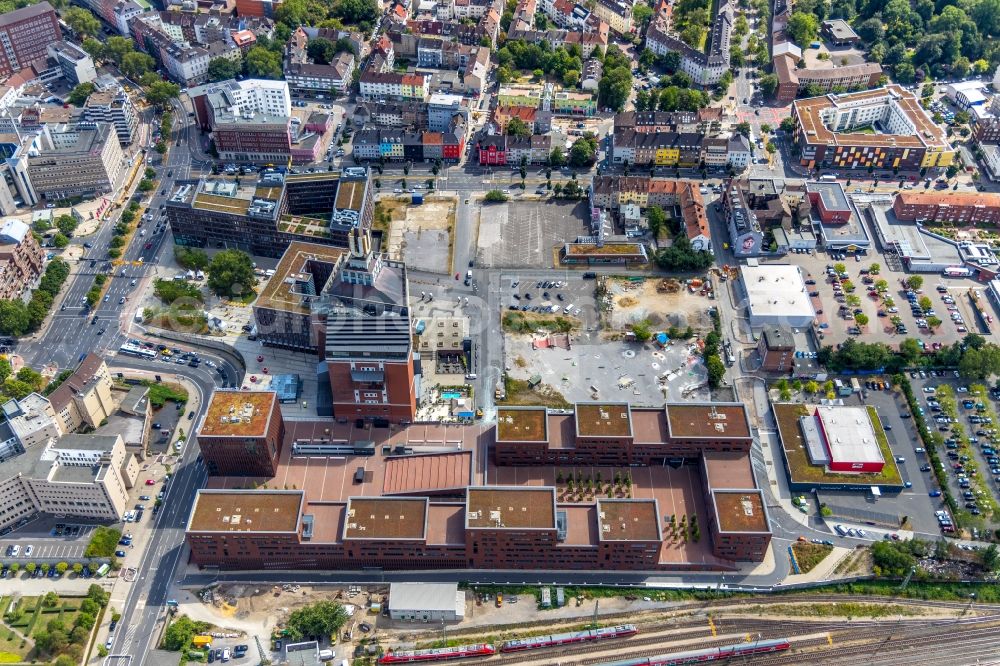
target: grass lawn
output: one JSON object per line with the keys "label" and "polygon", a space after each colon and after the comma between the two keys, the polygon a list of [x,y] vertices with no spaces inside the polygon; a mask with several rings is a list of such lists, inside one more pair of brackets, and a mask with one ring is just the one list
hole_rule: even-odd
{"label": "grass lawn", "polygon": [[536,406],[566,409],[572,406],[561,393],[543,384],[530,389],[527,381],[509,378],[505,379],[506,399],[497,402],[500,406]]}
{"label": "grass lawn", "polygon": [[807,573],[813,569],[832,552],[832,547],[820,544],[806,543],[794,543],[792,548],[801,573]]}
{"label": "grass lawn", "polygon": [[188,399],[187,391],[181,385],[166,383],[144,382],[149,389],[149,399],[151,404],[155,407],[161,407],[168,401],[173,401],[184,405]]}
{"label": "grass lawn", "polygon": [[877,474],[848,474],[828,472],[825,467],[814,465],[810,461],[805,442],[802,437],[798,419],[813,412],[809,406],[797,403],[780,403],[773,406],[781,438],[783,452],[787,461],[792,483],[838,484],[866,486],[877,485],[902,485],[901,477],[875,409],[871,405],[867,408],[885,464],[882,471]]}

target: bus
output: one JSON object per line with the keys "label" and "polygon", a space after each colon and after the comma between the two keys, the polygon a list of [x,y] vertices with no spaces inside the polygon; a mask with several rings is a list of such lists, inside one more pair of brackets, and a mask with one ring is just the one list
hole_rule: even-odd
{"label": "bus", "polygon": [[126,355],[142,358],[149,360],[155,360],[157,355],[155,351],[136,345],[127,343],[120,346],[119,353]]}

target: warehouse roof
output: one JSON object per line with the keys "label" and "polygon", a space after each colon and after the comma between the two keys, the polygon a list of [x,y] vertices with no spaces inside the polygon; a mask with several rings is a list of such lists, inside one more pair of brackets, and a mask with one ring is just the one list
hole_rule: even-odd
{"label": "warehouse roof", "polygon": [[457,583],[390,583],[389,606],[391,610],[437,611],[452,612],[456,611],[459,596],[464,608],[464,592],[459,592]]}

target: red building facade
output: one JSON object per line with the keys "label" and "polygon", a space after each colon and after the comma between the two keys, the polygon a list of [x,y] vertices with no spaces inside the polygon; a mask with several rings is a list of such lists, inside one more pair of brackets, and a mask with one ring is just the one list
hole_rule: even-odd
{"label": "red building facade", "polygon": [[0,76],[5,78],[18,71],[26,68],[36,61],[47,57],[47,46],[62,39],[55,10],[47,1],[34,5],[8,12],[0,16],[0,41],[4,45],[0,50]]}

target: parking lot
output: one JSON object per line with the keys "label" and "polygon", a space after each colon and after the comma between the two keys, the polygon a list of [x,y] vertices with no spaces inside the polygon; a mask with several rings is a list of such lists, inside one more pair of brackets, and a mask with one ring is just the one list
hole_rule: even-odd
{"label": "parking lot", "polygon": [[[818,252],[814,254],[789,254],[787,260],[801,267],[817,316],[818,335],[823,344],[836,345],[851,337],[860,337],[865,341],[879,341],[896,346],[906,338],[914,338],[928,347],[953,344],[971,332],[979,333],[967,292],[973,284],[970,280],[933,275],[923,276],[923,285],[912,295],[916,305],[925,297],[930,300],[931,312],[917,313],[908,300],[908,289],[901,284],[910,274],[893,270],[881,256],[874,252],[861,256],[860,261],[850,254],[843,259],[832,258],[829,253]],[[849,332],[856,324],[853,318],[862,312],[869,320],[859,334]],[[935,316],[943,322],[935,331],[923,326],[919,320],[926,320]],[[834,276],[827,273],[838,264],[843,264],[845,274]],[[877,289],[881,281],[886,282],[881,296]],[[873,264],[878,264],[878,273],[871,273]],[[987,312],[993,308],[987,301]]]}
{"label": "parking lot", "polygon": [[[942,459],[948,480],[949,488],[964,513],[963,524],[976,523],[969,518],[981,515],[982,507],[978,492],[990,493],[995,501],[1000,495],[1000,438],[995,421],[997,402],[989,393],[974,394],[975,388],[945,373],[940,377],[925,372],[923,379],[916,373],[912,381],[929,427],[936,427],[945,442],[945,451]],[[946,414],[949,410],[948,399],[953,399],[955,404],[954,422]],[[941,390],[942,385],[951,387],[951,394]]]}
{"label": "parking lot", "polygon": [[[95,525],[76,518],[70,521],[49,516],[45,516],[32,521],[26,525],[0,538],[0,556],[6,562],[44,562],[55,563],[61,561],[70,562],[83,559],[84,553]],[[8,547],[16,545],[19,549],[18,554],[15,558],[6,556]],[[31,552],[27,553],[30,546]]]}
{"label": "parking lot", "polygon": [[590,235],[589,227],[584,223],[586,202],[566,203],[550,200],[543,202],[516,202],[483,205],[480,210],[477,256],[477,265],[490,268],[552,267],[554,263],[554,252],[557,247],[582,235]]}

